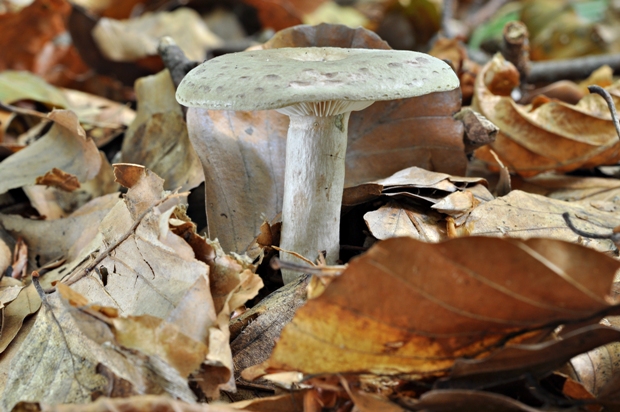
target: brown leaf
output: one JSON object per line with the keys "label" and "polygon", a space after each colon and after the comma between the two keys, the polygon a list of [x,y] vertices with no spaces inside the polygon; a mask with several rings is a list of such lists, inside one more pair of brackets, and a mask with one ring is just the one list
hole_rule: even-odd
{"label": "brown leaf", "polygon": [[[266,217],[269,221],[281,212],[284,172],[285,146],[288,123],[287,117],[274,111],[244,112],[217,111],[189,108],[187,118],[190,138],[203,165],[206,184],[207,209],[210,238],[218,237],[224,250],[244,252],[260,232],[260,227]],[[464,152],[462,123],[453,119],[452,114],[460,108],[460,92],[456,90],[413,98],[376,103],[361,112],[353,112],[350,119],[346,163],[345,185],[348,186],[382,178],[413,165],[457,175],[463,175],[467,162]],[[354,30],[340,25],[321,24],[317,26],[298,26],[284,30],[260,47],[267,49],[283,47],[345,47],[386,49],[390,47],[373,33],[360,28]]]}
{"label": "brown leaf", "polygon": [[461,357],[483,357],[511,336],[522,336],[511,344],[516,344],[528,335],[522,333],[540,328],[535,334],[546,333],[556,325],[571,320],[584,320],[611,306],[606,301],[614,275],[620,263],[591,249],[569,243],[546,239],[517,240],[470,237],[455,239],[438,244],[429,244],[406,238],[389,239],[376,244],[365,254],[351,262],[343,274],[334,280],[321,296],[311,300],[297,312],[292,322],[286,326],[267,365],[274,369],[297,370],[307,373],[369,372],[382,374],[415,373],[442,375]]}
{"label": "brown leaf", "polygon": [[262,27],[266,28],[270,28],[277,31],[293,26],[301,24],[303,16],[310,13],[327,0],[316,0],[312,2],[308,2],[304,0],[277,0],[273,1],[259,0],[243,0],[243,2],[254,7],[257,11]]}
{"label": "brown leaf", "polygon": [[450,412],[456,410],[466,411],[489,412],[501,411],[510,412],[537,412],[539,410],[504,395],[488,392],[468,390],[433,390],[421,395],[419,402],[414,403],[416,410],[426,410],[436,412]]}
{"label": "brown leaf", "polygon": [[[602,98],[597,95],[587,95],[576,105],[553,101],[546,102],[535,108],[518,104],[509,96],[511,90],[518,82],[518,74],[515,68],[500,55],[496,55],[491,62],[484,66],[476,80],[473,107],[500,128],[495,142],[476,151],[476,156],[489,164],[497,164],[488,150],[493,149],[504,164],[514,171],[524,176],[530,176],[553,170],[563,172],[606,164],[612,164],[618,160],[618,137],[607,107]],[[620,104],[620,82],[606,88],[614,99],[616,105]]]}
{"label": "brown leaf", "polygon": [[35,184],[40,185],[52,186],[65,191],[70,192],[80,188],[79,182],[76,176],[66,173],[61,170],[57,168],[53,168],[44,175],[36,178]]}

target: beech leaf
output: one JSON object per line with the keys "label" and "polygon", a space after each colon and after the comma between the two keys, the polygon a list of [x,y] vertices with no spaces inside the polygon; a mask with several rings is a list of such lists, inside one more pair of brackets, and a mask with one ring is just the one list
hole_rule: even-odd
{"label": "beech leaf", "polygon": [[[549,239],[522,240],[466,237],[435,244],[424,243],[408,238],[393,238],[378,243],[366,253],[352,261],[342,275],[333,280],[322,295],[311,300],[297,312],[291,323],[285,327],[271,357],[266,364],[271,370],[297,370],[308,374],[323,373],[367,372],[379,374],[413,373],[443,375],[453,366],[456,359],[464,357],[482,358],[493,353],[506,342],[513,346],[524,339],[546,334],[556,326],[569,321],[582,321],[612,307],[606,300],[619,262],[605,255],[580,245]],[[551,362],[548,357],[540,361]]]}

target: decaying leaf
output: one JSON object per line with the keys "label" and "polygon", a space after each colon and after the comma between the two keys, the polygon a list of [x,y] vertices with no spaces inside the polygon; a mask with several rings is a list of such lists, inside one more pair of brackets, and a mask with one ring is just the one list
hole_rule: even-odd
{"label": "decaying leaf", "polygon": [[135,61],[144,57],[157,55],[157,45],[161,37],[166,36],[172,37],[190,59],[201,61],[205,58],[206,49],[221,46],[221,40],[209,30],[197,12],[191,9],[182,7],[170,12],[147,13],[138,18],[120,21],[108,18],[101,18],[93,30],[93,37],[105,57],[113,61],[122,62]]}
{"label": "decaying leaf", "polygon": [[[190,108],[187,117],[191,140],[203,165],[206,184],[207,209],[210,238],[218,238],[223,249],[243,253],[259,232],[264,219],[272,220],[281,210],[285,157],[285,146],[288,123],[287,117],[274,111],[244,112],[218,111]],[[460,108],[460,92],[456,90],[422,96],[417,98],[378,102],[361,112],[353,112],[350,117],[346,161],[345,185],[349,186],[379,179],[413,165],[457,175],[464,175],[467,160],[464,151],[462,123],[453,119],[451,115]],[[317,26],[297,26],[278,33],[271,40],[260,47],[267,49],[285,47],[347,47],[388,49],[388,45],[373,33],[361,28],[353,29],[340,25],[321,24]]]}
{"label": "decaying leaf", "polygon": [[[101,158],[93,140],[87,139],[83,129],[80,125],[76,116],[73,112],[64,110],[54,110],[46,117],[55,122],[47,134],[26,148],[16,153],[0,163],[0,194],[11,189],[34,184],[37,177],[43,175],[55,167],[67,173],[74,174],[81,183],[96,176],[101,166]],[[23,165],[28,165],[27,169]]]}
{"label": "decaying leaf", "polygon": [[137,80],[135,86],[138,105],[137,116],[126,132],[122,148],[122,156],[123,162],[134,163],[144,165],[165,180],[165,188],[170,190],[182,187],[186,189],[192,188],[201,183],[204,179],[199,160],[188,138],[187,129],[182,110],[175,98],[175,89],[168,71],[166,70],[156,75],[145,77]]}
{"label": "decaying leaf", "polygon": [[[484,66],[476,80],[472,106],[501,129],[495,142],[476,151],[476,156],[489,164],[496,164],[489,150],[495,151],[503,163],[513,171],[525,176],[530,176],[552,170],[566,172],[582,167],[586,168],[606,164],[612,164],[618,160],[618,137],[607,106],[603,99],[597,95],[587,95],[575,105],[554,101],[550,101],[538,106],[517,104],[510,96],[511,89],[518,85],[519,75],[514,66],[498,54],[488,64]],[[615,100],[616,105],[620,104],[620,83],[616,83],[606,89]]]}
{"label": "decaying leaf", "polygon": [[[271,357],[266,364],[270,370],[296,370],[308,373],[368,372],[382,374],[414,373],[428,375],[445,375],[457,358],[483,358],[503,347],[508,350],[526,339],[544,336],[559,324],[593,318],[595,314],[612,308],[606,299],[620,262],[584,246],[549,239],[511,240],[477,237],[455,239],[438,244],[429,244],[406,238],[389,239],[376,244],[365,254],[350,262],[344,273],[333,281],[324,293],[299,309],[291,323],[285,327]],[[616,334],[594,333],[594,342],[600,344],[601,337],[613,340],[620,332],[607,328]],[[539,364],[557,362],[552,353],[546,352],[538,358]]]}

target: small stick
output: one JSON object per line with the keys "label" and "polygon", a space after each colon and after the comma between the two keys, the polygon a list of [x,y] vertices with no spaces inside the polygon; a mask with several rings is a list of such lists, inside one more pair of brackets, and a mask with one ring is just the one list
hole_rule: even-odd
{"label": "small stick", "polygon": [[599,86],[595,85],[590,85],[592,86],[588,86],[588,90],[593,93],[600,95],[606,102],[610,111],[611,116],[615,126],[617,134],[620,139],[620,123],[617,114],[615,105],[613,99],[608,91]]}
{"label": "small stick", "polygon": [[68,275],[69,276],[66,280],[62,279],[61,281],[67,285],[71,285],[89,274],[93,270],[97,267],[97,265],[110,255],[110,253],[126,240],[135,231],[138,226],[147,215],[149,213],[156,207],[160,205],[165,201],[176,196],[187,195],[184,193],[172,193],[159,200],[152,205],[144,212],[140,216],[123,236],[101,253],[100,253],[98,257],[85,268],[76,274]]}
{"label": "small stick", "polygon": [[590,238],[595,239],[608,239],[613,240],[615,233],[605,234],[600,234],[588,232],[582,230],[575,227],[571,220],[570,215],[568,212],[561,214],[567,225],[572,231],[581,236]]}
{"label": "small stick", "polygon": [[612,54],[582,57],[572,59],[556,60],[545,62],[533,62],[530,73],[527,79],[529,83],[546,82],[551,82],[560,79],[574,79],[585,78],[595,70],[604,65],[608,65],[615,71],[620,70],[620,53]]}
{"label": "small stick", "polygon": [[519,21],[507,22],[503,30],[503,38],[502,53],[508,61],[515,65],[520,74],[520,79],[522,87],[526,82],[526,80],[531,70],[531,66],[529,54],[530,49],[529,42],[529,33],[525,24]]}
{"label": "small stick", "polygon": [[188,59],[182,50],[174,41],[171,37],[165,36],[160,39],[158,47],[158,52],[165,66],[170,72],[175,88],[179,85],[184,76],[192,69],[200,63]]}

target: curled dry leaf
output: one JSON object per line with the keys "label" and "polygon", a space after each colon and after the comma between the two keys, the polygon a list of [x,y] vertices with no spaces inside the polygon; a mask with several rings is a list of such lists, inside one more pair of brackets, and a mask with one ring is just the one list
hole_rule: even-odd
{"label": "curled dry leaf", "polygon": [[[496,164],[489,150],[495,151],[503,163],[513,171],[524,176],[531,176],[550,170],[565,172],[577,169],[615,163],[620,157],[620,143],[607,106],[603,99],[597,95],[587,95],[575,105],[555,101],[551,101],[535,106],[518,104],[510,96],[510,92],[518,83],[519,75],[515,67],[498,54],[488,64],[484,66],[476,80],[472,106],[501,129],[495,142],[476,151],[476,157],[490,164]],[[615,101],[616,105],[620,104],[620,83],[616,83],[606,89]]]}
{"label": "curled dry leaf", "polygon": [[[281,212],[285,157],[285,147],[288,124],[287,117],[272,110],[252,112],[212,111],[190,107],[187,117],[191,140],[202,162],[205,174],[209,237],[218,239],[224,249],[244,253],[259,232],[265,218],[270,220]],[[383,178],[404,168],[413,165],[457,175],[464,174],[467,161],[464,151],[462,123],[453,119],[452,114],[460,109],[460,92],[456,90],[413,98],[375,103],[361,112],[352,112],[349,123],[348,144],[346,159],[345,187]],[[372,32],[361,28],[353,29],[340,25],[321,24],[317,26],[296,26],[277,33],[270,41],[259,47],[267,49],[286,47],[340,47],[389,49],[388,45]]]}
{"label": "curled dry leaf", "polygon": [[[509,347],[533,336],[545,336],[559,324],[569,321],[582,321],[612,307],[606,300],[619,262],[603,254],[579,245],[550,239],[509,240],[478,237],[457,238],[438,244],[429,244],[406,238],[389,239],[376,244],[365,254],[351,261],[343,274],[334,280],[321,296],[311,300],[297,312],[292,322],[285,327],[271,357],[265,364],[271,370],[296,370],[307,373],[369,372],[379,374],[413,373],[442,376],[451,368],[457,358],[483,358],[503,347]],[[539,362],[549,362],[549,354]]]}
{"label": "curled dry leaf", "polygon": [[43,175],[55,167],[67,173],[75,175],[80,182],[84,182],[95,177],[99,171],[102,161],[96,146],[91,139],[87,139],[84,130],[80,125],[77,117],[73,112],[65,110],[55,110],[46,117],[55,122],[52,127],[42,138],[32,144],[9,157],[0,163],[0,194],[14,188],[34,184],[37,177]]}
{"label": "curled dry leaf", "polygon": [[68,192],[72,192],[80,187],[79,181],[77,180],[76,176],[66,173],[61,170],[57,168],[53,168],[44,175],[36,178],[35,184],[49,186],[57,188]]}
{"label": "curled dry leaf", "polygon": [[204,178],[199,159],[189,140],[187,128],[181,108],[174,97],[175,91],[169,72],[165,70],[155,75],[141,78],[136,81],[135,87],[138,106],[137,116],[126,132],[122,147],[122,161],[144,165],[165,180],[165,188],[171,190],[181,187],[188,189],[196,186],[202,182]]}

